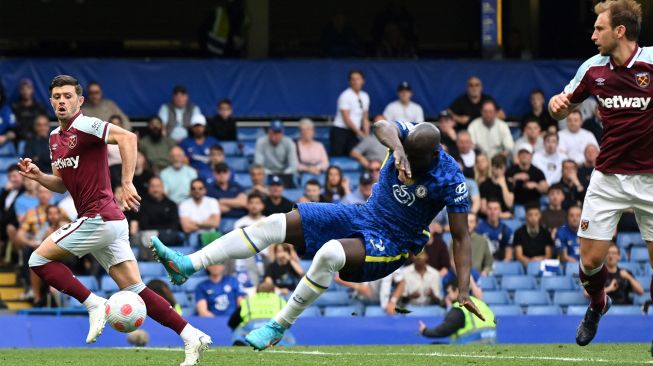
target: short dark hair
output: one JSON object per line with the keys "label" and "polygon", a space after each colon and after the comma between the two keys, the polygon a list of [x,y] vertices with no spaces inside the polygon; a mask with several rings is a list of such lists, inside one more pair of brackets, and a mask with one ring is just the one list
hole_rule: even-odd
{"label": "short dark hair", "polygon": [[174,86],[172,94],[174,95],[179,94],[188,94],[187,88],[185,86],[181,85],[177,85],[175,86]]}
{"label": "short dark hair", "polygon": [[604,12],[608,11],[611,25],[612,28],[622,25],[626,28],[625,36],[630,41],[637,41],[640,33],[642,16],[641,4],[633,0],[613,0],[609,1],[603,1],[596,4],[594,10],[597,15]]}
{"label": "short dark hair", "polygon": [[549,131],[545,133],[543,137],[543,141],[545,141],[549,138],[551,137],[555,137],[557,141],[559,141],[559,137],[557,132],[551,132]]}
{"label": "short dark hair", "polygon": [[540,94],[544,96],[544,94],[542,90],[538,88],[536,88],[532,90],[531,89],[530,96],[537,94]]}
{"label": "short dark hair", "polygon": [[262,193],[257,191],[253,191],[247,195],[247,200],[248,202],[253,199],[257,199],[257,198],[261,200],[261,202],[264,202],[265,198],[263,194]]}
{"label": "short dark hair", "polygon": [[282,244],[276,244],[275,251],[275,253],[280,249],[287,252],[289,254],[291,254],[291,248],[289,244],[285,243],[280,243]]}
{"label": "short dark hair", "polygon": [[109,122],[114,119],[117,119],[121,122],[119,123],[123,123],[123,119],[122,116],[121,116],[117,114],[113,114],[115,115],[111,115],[108,119]]}
{"label": "short dark hair", "polygon": [[549,193],[555,190],[557,190],[564,193],[564,188],[562,184],[561,183],[557,183],[552,185],[551,185],[548,190],[547,193]]}
{"label": "short dark hair", "polygon": [[491,203],[496,203],[500,205],[501,207],[501,202],[495,197],[490,197],[492,198],[488,198],[487,201],[486,205],[489,205]]}
{"label": "short dark hair", "polygon": [[49,92],[51,96],[52,90],[56,87],[62,87],[67,85],[71,85],[75,87],[76,94],[80,96],[84,94],[81,86],[78,80],[71,76],[67,75],[58,75],[54,77],[49,86]]}
{"label": "short dark hair", "polygon": [[504,156],[500,154],[497,154],[493,156],[491,160],[491,166],[494,167],[505,167],[506,165],[505,157]]}
{"label": "short dark hair", "polygon": [[207,187],[206,186],[205,182],[201,179],[200,178],[196,178],[192,180],[190,185],[192,188],[193,184],[194,184],[198,182],[202,184],[203,187]]}
{"label": "short dark hair", "polygon": [[353,75],[354,74],[358,74],[364,79],[365,77],[363,71],[359,69],[351,69],[348,74],[348,80],[350,80]]}
{"label": "short dark hair", "polygon": [[568,115],[569,116],[573,114],[578,114],[582,121],[583,117],[582,114],[580,110],[581,109],[576,108],[576,109],[571,110]]}
{"label": "short dark hair", "polygon": [[223,149],[222,145],[218,144],[215,144],[210,147],[210,151],[215,150],[219,151],[224,152],[224,147]]}
{"label": "short dark hair", "polygon": [[621,248],[616,243],[612,242],[611,242],[609,246],[609,248],[614,247],[616,247],[619,254],[621,254]]}
{"label": "short dark hair", "polygon": [[222,98],[224,99],[219,100],[217,104],[218,107],[223,104],[226,104],[230,106],[231,108],[232,104],[231,100],[227,98]]}
{"label": "short dark hair", "polygon": [[445,290],[449,288],[450,286],[452,289],[453,290],[458,290],[459,288],[457,278],[454,277],[445,283]]}
{"label": "short dark hair", "polygon": [[46,208],[45,212],[47,213],[50,209],[54,208],[58,210],[60,212],[61,212],[58,206],[51,204],[49,204]]}
{"label": "short dark hair", "polygon": [[483,101],[482,100],[481,107],[482,109],[486,104],[490,104],[495,108],[493,109],[498,110],[498,107],[496,102],[492,99],[487,99]]}
{"label": "short dark hair", "polygon": [[578,168],[578,164],[574,160],[570,159],[566,159],[562,161],[562,166],[563,168],[566,163],[570,163],[574,165],[574,167]]}
{"label": "short dark hair", "polygon": [[319,187],[321,187],[321,185],[317,179],[308,179],[310,180],[306,181],[305,186],[311,185],[315,185]]}
{"label": "short dark hair", "polygon": [[538,202],[530,202],[525,205],[525,211],[527,212],[531,210],[536,210],[540,211],[541,209],[541,208]]}
{"label": "short dark hair", "polygon": [[91,86],[97,86],[101,88],[101,84],[97,81],[93,80],[87,83],[87,88],[86,86],[87,91]]}
{"label": "short dark hair", "polygon": [[7,173],[10,173],[16,171],[16,172],[20,172],[20,168],[17,165],[13,164],[11,165],[10,165],[7,171]]}

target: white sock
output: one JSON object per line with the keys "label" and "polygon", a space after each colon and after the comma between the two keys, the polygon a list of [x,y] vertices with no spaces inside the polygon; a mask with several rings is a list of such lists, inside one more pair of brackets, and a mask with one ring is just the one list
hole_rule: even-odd
{"label": "white sock", "polygon": [[185,344],[186,343],[187,343],[193,340],[193,339],[197,334],[197,329],[193,327],[190,323],[186,323],[188,324],[185,326],[180,334],[181,337]]}
{"label": "white sock", "polygon": [[301,313],[308,307],[328,288],[331,283],[335,273],[344,267],[346,259],[345,251],[340,242],[336,240],[331,240],[323,245],[317,252],[309,269],[296,288],[285,306],[274,318],[276,322],[287,328],[294,323]]}
{"label": "white sock", "polygon": [[243,259],[251,257],[258,253],[272,244],[281,243],[285,242],[286,232],[286,218],[285,214],[274,214],[262,220],[255,224],[243,229],[237,229],[217,239],[197,252],[190,254],[189,257],[196,271],[207,267],[213,264],[222,263],[230,259]]}
{"label": "white sock", "polygon": [[101,306],[105,303],[106,299],[103,298],[98,296],[93,293],[91,293],[88,298],[84,300],[83,304],[89,311],[94,309],[99,306]]}

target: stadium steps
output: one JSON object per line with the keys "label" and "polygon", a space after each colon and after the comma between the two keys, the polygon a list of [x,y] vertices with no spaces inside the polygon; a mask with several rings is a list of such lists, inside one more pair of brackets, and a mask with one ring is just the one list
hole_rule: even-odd
{"label": "stadium steps", "polygon": [[17,280],[17,276],[15,272],[0,272],[0,286],[13,286],[15,285]]}
{"label": "stadium steps", "polygon": [[6,302],[9,301],[15,300],[19,300],[24,291],[22,287],[0,287],[0,299],[1,299]]}
{"label": "stadium steps", "polygon": [[7,306],[9,310],[14,310],[31,309],[33,304],[29,301],[4,301]]}
{"label": "stadium steps", "polygon": [[29,309],[33,307],[30,301],[22,301],[21,298],[24,292],[23,288],[17,285],[18,277],[16,273],[7,271],[8,272],[0,272],[0,299],[2,299],[10,310]]}

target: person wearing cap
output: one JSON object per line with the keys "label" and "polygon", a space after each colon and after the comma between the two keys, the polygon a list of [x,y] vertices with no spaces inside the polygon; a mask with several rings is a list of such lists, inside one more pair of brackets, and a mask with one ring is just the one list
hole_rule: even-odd
{"label": "person wearing cap", "polygon": [[[482,92],[483,88],[481,80],[476,76],[472,76],[468,78],[467,83],[466,93],[461,95],[449,106],[448,111],[453,117],[457,124],[457,130],[465,129],[469,124],[481,115],[482,104],[489,100],[494,101],[493,97]],[[503,110],[497,106],[497,116],[501,119],[505,119],[505,114]]]}
{"label": "person wearing cap", "polygon": [[246,215],[247,197],[244,188],[239,184],[231,179],[231,172],[227,162],[219,162],[213,166],[213,175],[214,181],[211,185],[207,186],[207,196],[218,199],[222,217],[239,218]]}
{"label": "person wearing cap", "polygon": [[484,152],[489,156],[493,156],[499,153],[503,154],[506,158],[512,151],[514,143],[508,124],[498,117],[497,106],[493,100],[488,100],[481,103],[481,116],[475,119],[469,124],[468,129],[473,142],[477,148]]}
{"label": "person wearing cap", "polygon": [[212,169],[209,163],[210,148],[215,145],[219,145],[219,141],[213,137],[205,135],[206,125],[206,120],[204,116],[199,114],[192,117],[191,122],[191,135],[183,139],[179,145],[184,151],[189,160],[191,166],[197,170],[200,177],[204,179],[212,176]]}
{"label": "person wearing cap", "polygon": [[514,164],[507,170],[506,175],[508,182],[512,184],[514,188],[514,204],[525,205],[532,202],[539,202],[542,195],[548,192],[548,185],[544,173],[539,169],[531,164],[533,152],[533,148],[529,143],[524,143],[518,149],[517,164]]}
{"label": "person wearing cap", "polygon": [[412,89],[410,85],[407,81],[403,81],[398,85],[397,90],[398,100],[393,101],[387,105],[383,112],[383,116],[385,120],[392,121],[424,122],[424,115],[422,107],[418,104],[411,101],[412,95]]}
{"label": "person wearing cap", "polygon": [[346,195],[339,203],[346,204],[364,204],[370,196],[372,192],[373,180],[369,173],[365,172],[360,176],[358,190],[357,190]]}
{"label": "person wearing cap", "polygon": [[47,109],[34,98],[34,90],[32,81],[29,79],[22,79],[19,84],[18,88],[19,96],[17,100],[12,103],[11,108],[16,120],[16,130],[17,138],[21,140],[26,140],[31,139],[34,135],[34,124],[38,116],[47,114]]}
{"label": "person wearing cap", "polygon": [[438,120],[438,126],[440,130],[441,134],[441,143],[445,148],[448,153],[453,156],[457,156],[459,154],[457,146],[457,134],[455,128],[456,123],[451,114],[447,110],[443,110],[439,113]]}
{"label": "person wearing cap", "polygon": [[337,105],[337,110],[333,126],[330,133],[330,142],[331,156],[349,156],[350,152],[359,141],[370,134],[369,108],[370,104],[370,99],[368,94],[362,90],[365,81],[362,71],[358,70],[350,70],[348,77],[350,87],[343,91],[338,98]]}
{"label": "person wearing cap", "polygon": [[190,101],[186,87],[178,85],[173,88],[171,101],[163,104],[159,110],[158,115],[165,127],[166,134],[176,141],[180,141],[188,135],[187,128],[191,126],[191,118],[202,114],[199,107]]}
{"label": "person wearing cap", "polygon": [[130,131],[132,130],[132,126],[128,117],[119,107],[115,102],[109,99],[103,98],[103,91],[99,82],[95,81],[90,81],[87,86],[87,96],[81,108],[82,112],[85,116],[96,117],[104,121],[109,121],[110,117],[116,115],[120,116],[123,124],[122,127]]}
{"label": "person wearing cap", "polygon": [[263,214],[267,216],[279,213],[285,214],[293,210],[294,203],[285,197],[283,196],[284,186],[283,178],[279,175],[268,175],[268,195],[264,201],[265,207]]}
{"label": "person wearing cap", "polygon": [[282,121],[278,120],[272,120],[267,135],[259,137],[256,143],[256,147],[254,163],[263,165],[267,174],[277,175],[282,179],[284,186],[291,188],[295,186],[294,180],[298,167],[298,159],[296,146],[292,139],[284,135],[284,126]]}

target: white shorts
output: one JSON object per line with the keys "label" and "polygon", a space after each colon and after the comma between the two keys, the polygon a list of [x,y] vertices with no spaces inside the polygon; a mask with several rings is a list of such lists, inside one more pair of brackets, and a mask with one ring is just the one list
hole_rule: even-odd
{"label": "white shorts", "polygon": [[624,209],[633,208],[643,241],[653,241],[653,174],[604,174],[597,170],[593,170],[589,186],[584,201],[578,233],[579,237],[598,240],[611,240]]}
{"label": "white shorts", "polygon": [[51,234],[50,238],[61,248],[79,257],[81,257],[89,253],[93,255],[104,269],[108,272],[111,266],[130,260],[136,260],[130,245],[129,239],[128,224],[126,219],[115,221],[104,221],[99,215],[93,218],[81,217],[71,223],[60,228],[55,232]]}

